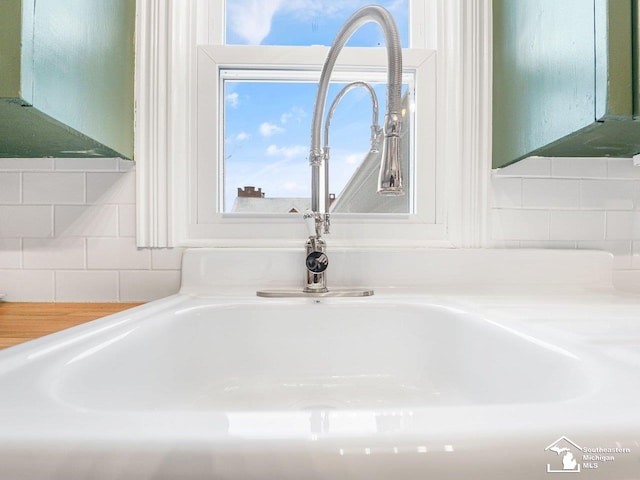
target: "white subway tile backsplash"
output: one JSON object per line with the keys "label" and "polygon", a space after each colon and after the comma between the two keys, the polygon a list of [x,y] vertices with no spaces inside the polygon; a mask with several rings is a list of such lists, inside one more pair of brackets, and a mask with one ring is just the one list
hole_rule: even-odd
{"label": "white subway tile backsplash", "polygon": [[509,177],[500,177],[493,174],[492,179],[493,192],[492,199],[492,203],[494,207],[503,208],[522,207],[522,179]]}
{"label": "white subway tile backsplash", "polygon": [[13,302],[24,301],[50,302],[55,300],[54,291],[54,272],[50,270],[23,270],[0,270],[0,291],[6,295],[4,300]]}
{"label": "white subway tile backsplash", "polygon": [[9,301],[144,301],[174,293],[179,289],[181,249],[140,249],[136,248],[135,163],[118,159],[63,159],[0,159],[0,292],[6,293]]}
{"label": "white subway tile backsplash", "polygon": [[87,203],[94,204],[135,204],[135,176],[134,172],[90,172],[86,174],[87,178]]}
{"label": "white subway tile backsplash", "polygon": [[102,237],[117,236],[118,230],[118,218],[117,205],[72,206],[71,205],[63,206],[56,205],[54,213],[55,233],[55,237],[64,236]]}
{"label": "white subway tile backsplash", "polygon": [[28,239],[23,239],[23,268],[28,269],[81,269],[85,268],[85,239],[80,237],[70,237],[68,238]]}
{"label": "white subway tile backsplash", "polygon": [[0,238],[0,269],[7,269],[22,268],[22,240],[19,238]]}
{"label": "white subway tile backsplash", "polygon": [[54,162],[53,158],[0,158],[0,171],[44,171],[53,170]]}
{"label": "white subway tile backsplash", "polygon": [[640,179],[640,167],[635,167],[631,158],[613,158],[608,160],[608,177],[614,179]]}
{"label": "white subway tile backsplash", "polygon": [[17,172],[0,172],[0,204],[17,204],[21,203],[21,174]]}
{"label": "white subway tile backsplash", "polygon": [[503,168],[497,169],[496,174],[500,176],[533,177],[551,177],[551,159],[543,157],[530,157]]}
{"label": "white subway tile backsplash", "polygon": [[545,210],[504,209],[494,209],[492,217],[492,238],[504,240],[549,240],[549,224],[550,212]]}
{"label": "white subway tile backsplash", "polygon": [[119,159],[115,158],[56,158],[54,161],[54,168],[58,171],[77,171],[81,172],[92,171],[102,171],[117,172]]}
{"label": "white subway tile backsplash", "polygon": [[52,234],[52,206],[37,206],[15,205],[13,206],[0,206],[0,237],[50,237]]}
{"label": "white subway tile backsplash", "polygon": [[640,239],[639,218],[640,213],[632,211],[608,211],[606,214],[606,240],[633,240]]}
{"label": "white subway tile backsplash", "polygon": [[118,271],[57,271],[55,274],[55,300],[61,302],[115,302],[119,301],[118,292]]}
{"label": "white subway tile backsplash", "polygon": [[[135,163],[118,159],[0,159],[0,292],[8,294],[8,300],[59,301],[147,301],[174,293],[179,289],[181,249],[137,249],[135,245]],[[569,159],[533,157],[494,172],[492,179],[491,245],[502,248],[561,248],[602,249],[614,253],[614,266],[620,272],[639,274],[618,276],[618,281],[640,278],[640,213],[633,210],[640,207],[640,167],[633,167],[630,159]]]}
{"label": "white subway tile backsplash", "polygon": [[523,181],[523,206],[534,208],[577,208],[580,204],[580,181],[573,179],[533,179],[525,178]]}
{"label": "white subway tile backsplash", "polygon": [[128,269],[151,269],[151,253],[149,249],[141,249],[137,248],[135,238],[131,237],[125,237],[121,238],[87,238],[87,265],[89,269],[94,269],[98,270],[103,269],[115,270]]}
{"label": "white subway tile backsplash", "polygon": [[629,180],[581,180],[581,206],[584,208],[610,210],[631,210],[637,206],[640,189],[640,182]]}
{"label": "white subway tile backsplash", "polygon": [[25,172],[23,175],[23,203],[28,204],[83,204],[85,199],[84,188],[84,173],[36,172]]}
{"label": "white subway tile backsplash", "polygon": [[183,250],[182,248],[155,248],[151,250],[152,268],[154,270],[180,270]]}
{"label": "white subway tile backsplash", "polygon": [[131,301],[149,301],[153,300],[177,293],[180,286],[180,271],[126,271],[120,270],[120,301],[124,302]]}
{"label": "white subway tile backsplash", "polygon": [[15,204],[20,203],[20,183],[21,185],[20,173],[16,172],[0,172],[0,204]]}
{"label": "white subway tile backsplash", "polygon": [[608,170],[608,158],[551,158],[552,177],[583,178],[606,178]]}
{"label": "white subway tile backsplash", "polygon": [[577,211],[551,211],[550,240],[605,240],[605,212]]}
{"label": "white subway tile backsplash", "polygon": [[118,231],[120,237],[136,237],[136,206],[132,204],[127,204],[125,205],[118,205],[118,221],[119,233]]}
{"label": "white subway tile backsplash", "polygon": [[[569,248],[605,250],[613,253],[618,287],[621,283],[636,284],[634,288],[640,290],[640,167],[634,167],[631,159],[613,158],[531,158],[494,172],[492,180],[493,199],[492,208],[491,244],[496,247],[513,248],[514,241],[519,248]],[[517,187],[519,179],[522,183],[522,207],[517,203]],[[508,180],[512,183],[499,183]]]}

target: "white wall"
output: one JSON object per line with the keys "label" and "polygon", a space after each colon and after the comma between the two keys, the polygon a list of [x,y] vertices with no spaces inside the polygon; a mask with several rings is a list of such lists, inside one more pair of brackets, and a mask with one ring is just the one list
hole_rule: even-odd
{"label": "white wall", "polygon": [[494,170],[492,178],[491,225],[490,233],[492,246],[511,248],[552,248],[605,250],[614,254],[615,270],[614,281],[618,287],[630,290],[640,289],[640,167],[634,167],[631,159],[605,158],[550,158],[532,157],[502,169]]}
{"label": "white wall", "polygon": [[0,294],[5,294],[7,301],[48,301],[124,302],[147,301],[174,293],[179,289],[181,251],[171,249],[137,249],[135,239],[135,167],[133,163],[115,159],[43,159],[0,159]]}
{"label": "white wall", "polygon": [[[179,289],[181,251],[177,249],[137,249],[135,242],[135,164],[115,159],[46,159],[0,159],[0,291],[10,301],[146,301],[174,293]],[[619,287],[640,290],[640,167],[633,167],[631,159],[611,159],[532,158],[492,172],[491,224],[491,246],[508,248],[555,248],[608,250],[615,255],[616,282]]]}

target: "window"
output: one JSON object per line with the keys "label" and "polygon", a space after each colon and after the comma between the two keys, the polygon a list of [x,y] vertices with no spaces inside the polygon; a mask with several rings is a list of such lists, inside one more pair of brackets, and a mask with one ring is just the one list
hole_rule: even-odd
{"label": "window", "polygon": [[[210,44],[197,48],[197,160],[189,172],[191,197],[187,205],[187,223],[181,236],[198,241],[208,239],[215,243],[254,244],[255,228],[261,228],[261,237],[279,245],[297,244],[307,234],[299,215],[290,215],[309,208],[310,172],[308,161],[310,126],[317,81],[328,50],[323,46],[263,45],[267,43],[330,43],[344,20],[366,1],[342,2],[334,19],[316,13],[309,21],[310,38],[292,38],[286,21],[301,13],[292,6],[314,4],[328,8],[336,3],[319,0],[290,2],[229,2],[225,24],[219,21],[225,8],[223,0],[209,0]],[[368,153],[371,118],[371,101],[366,90],[349,92],[335,111],[331,131],[330,189],[335,199],[332,208],[332,242],[361,237],[374,241],[396,238],[405,230],[425,238],[442,236],[443,228],[436,223],[435,114],[435,51],[406,48],[403,52],[405,107],[406,176],[407,196],[392,198],[375,195],[375,176],[371,167],[376,162]],[[341,52],[333,74],[325,114],[335,95],[347,84],[354,81],[365,81],[373,86],[379,101],[379,123],[383,124],[386,101],[386,51],[381,48],[351,46],[351,40]],[[234,14],[240,6],[265,9],[268,3],[283,5],[282,10],[250,12],[242,20],[254,26],[250,35],[242,36]],[[380,45],[382,33],[376,24],[362,26],[362,36],[352,39],[362,44]],[[387,1],[389,7],[404,13],[403,41],[409,43],[410,31],[409,0]],[[266,18],[271,21],[269,29],[257,24]],[[394,230],[380,228],[380,223],[393,223]]]}
{"label": "window", "polygon": [[[289,70],[221,69],[220,74],[224,103],[221,110],[223,152],[222,173],[219,180],[222,198],[218,199],[219,211],[225,213],[284,213],[292,210],[303,211],[310,208],[309,153],[310,118],[313,110],[319,72],[294,72]],[[332,204],[334,213],[355,212],[360,213],[389,212],[394,205],[393,213],[410,213],[412,190],[407,184],[407,195],[393,199],[375,195],[367,196],[368,202],[345,201],[350,193],[375,164],[379,164],[380,152],[372,144],[372,140],[377,147],[382,137],[371,133],[380,129],[386,107],[386,78],[383,72],[341,72],[330,86],[328,98],[333,100],[356,78],[367,83],[373,90],[372,95],[367,87],[358,85],[346,91],[333,113],[329,135],[330,155],[329,182],[331,193],[336,200]],[[404,93],[407,105],[414,104],[415,85],[414,75],[406,73]],[[404,139],[410,155],[411,127],[415,122],[411,111],[406,111]],[[377,108],[375,118],[373,112],[374,101]],[[369,188],[375,191],[375,184],[368,184]]]}
{"label": "window", "polygon": [[[238,58],[235,45],[224,46],[224,6],[222,0],[200,0],[167,3],[163,0],[136,0],[136,115],[137,239],[139,246],[291,246],[299,249],[306,232],[297,215],[258,215],[239,218],[216,211],[219,154],[216,133],[219,96],[218,67],[235,68]],[[409,28],[410,48],[403,52],[405,66],[411,66],[415,72],[415,117],[416,171],[413,179],[416,203],[412,214],[393,217],[356,215],[333,220],[330,247],[403,246],[409,245],[472,246],[486,245],[487,220],[487,195],[490,169],[491,91],[491,0],[468,2],[464,0],[409,0]],[[327,48],[307,47],[302,55],[294,48],[269,53],[243,52],[240,61],[262,64],[263,57],[271,59],[266,64],[297,67],[303,70],[319,69]],[[341,55],[339,67],[349,65],[357,70],[385,70],[381,52],[372,56],[371,51],[346,48]]]}

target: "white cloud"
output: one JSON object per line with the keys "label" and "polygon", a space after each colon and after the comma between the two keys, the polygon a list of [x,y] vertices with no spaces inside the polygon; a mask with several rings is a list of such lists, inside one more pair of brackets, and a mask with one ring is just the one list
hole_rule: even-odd
{"label": "white cloud", "polygon": [[272,144],[267,147],[266,151],[267,155],[272,156],[278,156],[283,158],[287,160],[292,159],[297,157],[301,157],[307,153],[307,147],[302,145],[298,145],[279,147]]}
{"label": "white cloud", "polygon": [[238,93],[234,92],[233,93],[227,94],[225,98],[231,107],[236,108],[239,106],[239,97]]}
{"label": "white cloud", "polygon": [[343,0],[339,1],[331,0],[289,0],[283,7],[284,10],[291,12],[299,18],[307,20],[314,17],[329,17],[342,16],[345,20],[358,9],[372,2],[363,2],[363,0]]}
{"label": "white cloud", "polygon": [[306,117],[306,112],[302,108],[297,106],[293,106],[289,111],[282,114],[280,119],[282,124],[286,124],[290,120],[294,120],[299,123],[301,122],[302,118]]}
{"label": "white cloud", "polygon": [[259,45],[268,35],[271,29],[272,18],[275,13],[281,6],[284,0],[235,0],[232,2],[227,2],[228,14],[228,25],[234,33],[241,37],[247,44],[254,45]]}
{"label": "white cloud", "polygon": [[263,122],[259,127],[259,133],[264,137],[269,137],[275,134],[282,133],[286,130],[285,129],[274,124],[267,122]]}
{"label": "white cloud", "polygon": [[[243,39],[246,44],[259,45],[270,33],[274,14],[281,10],[293,16],[300,21],[307,22],[317,18],[341,17],[345,20],[358,9],[371,2],[360,0],[286,0],[235,0],[227,2],[228,16],[228,27],[237,35]],[[407,12],[407,0],[394,0],[387,8],[393,12]]]}
{"label": "white cloud", "polygon": [[235,138],[236,140],[241,141],[248,139],[251,135],[243,131],[243,132],[238,133]]}

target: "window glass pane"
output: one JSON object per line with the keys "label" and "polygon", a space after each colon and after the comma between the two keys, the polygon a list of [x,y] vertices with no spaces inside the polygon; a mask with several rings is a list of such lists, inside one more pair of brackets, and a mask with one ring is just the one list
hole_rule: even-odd
{"label": "window glass pane", "polygon": [[[297,45],[301,46],[316,45],[331,45],[338,31],[351,14],[361,7],[371,4],[371,0],[260,0],[228,0],[226,4],[226,45]],[[409,0],[382,0],[375,3],[390,10],[398,27],[403,48],[409,46]],[[361,27],[349,41],[348,46],[377,46],[385,44],[384,37],[378,25],[370,23]]]}
{"label": "window glass pane", "polygon": [[[292,213],[304,211],[310,207],[310,167],[308,161],[311,121],[317,86],[315,81],[278,81],[225,79],[224,84],[224,150],[222,211],[229,213]],[[371,147],[372,105],[371,95],[365,88],[357,87],[348,91],[337,106],[331,124],[330,135],[330,192],[337,197],[335,203],[340,212],[381,213],[409,213],[410,194],[395,200],[375,195],[379,158],[369,154]],[[379,102],[379,125],[383,124],[386,107],[386,83],[370,81]],[[348,82],[331,83],[325,114],[333,100]],[[356,191],[360,188],[371,194],[370,204],[363,206],[364,197]],[[346,198],[357,194],[360,204]],[[382,204],[395,201],[395,207]],[[404,184],[409,186],[408,171]],[[409,85],[404,85],[405,92],[409,91]],[[408,140],[410,128],[405,129]],[[369,168],[368,174],[362,169]]]}

